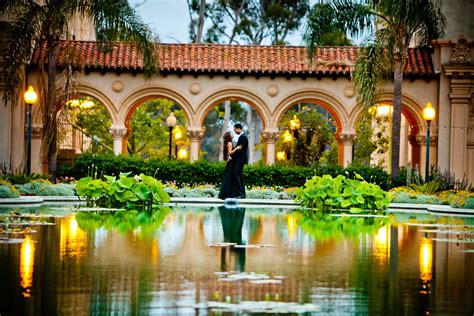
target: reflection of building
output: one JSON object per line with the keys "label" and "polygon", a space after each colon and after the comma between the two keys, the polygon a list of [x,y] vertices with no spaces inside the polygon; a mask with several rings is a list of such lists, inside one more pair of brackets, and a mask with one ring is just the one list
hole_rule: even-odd
{"label": "reflection of building", "polygon": [[[284,112],[298,102],[312,102],[325,108],[334,116],[339,144],[339,163],[346,164],[352,160],[355,125],[361,111],[356,105],[353,88],[349,80],[352,65],[359,48],[353,47],[321,48],[317,50],[317,63],[311,69],[303,47],[215,45],[159,44],[160,74],[149,81],[135,74],[143,72],[142,59],[127,44],[116,44],[110,56],[99,50],[95,42],[76,41],[71,43],[86,70],[80,81],[78,91],[81,95],[93,97],[106,106],[110,114],[112,124],[110,130],[113,136],[115,153],[121,153],[127,138],[129,120],[135,108],[146,100],[161,97],[171,99],[182,107],[187,117],[191,160],[198,160],[205,118],[214,105],[226,100],[241,100],[255,108],[261,117],[264,128],[262,135],[265,143],[268,163],[275,161],[275,143],[279,136],[278,123]],[[426,128],[421,112],[427,102],[432,102],[437,111],[431,142],[431,163],[460,177],[466,174],[470,182],[474,182],[474,108],[472,100],[473,83],[473,30],[470,18],[457,19],[466,12],[474,11],[472,2],[466,2],[462,5],[449,1],[443,1],[443,9],[448,21],[445,39],[434,41],[432,49],[411,49],[403,85],[403,114],[401,164],[419,164],[423,170],[425,164]],[[0,162],[17,170],[24,159],[24,120],[25,104],[15,107],[0,107]],[[33,172],[42,172],[39,156],[41,130],[41,116],[36,114],[33,126]],[[38,46],[27,74],[27,83],[39,87],[38,71],[35,67],[44,55],[44,51]],[[80,20],[75,19],[73,35],[76,40],[92,40],[93,36]],[[379,102],[390,104],[393,98],[391,83],[387,83]],[[226,79],[215,81],[214,76]]]}

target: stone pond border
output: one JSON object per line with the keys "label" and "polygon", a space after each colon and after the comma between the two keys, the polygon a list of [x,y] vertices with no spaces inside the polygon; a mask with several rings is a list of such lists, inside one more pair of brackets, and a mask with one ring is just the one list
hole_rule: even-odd
{"label": "stone pond border", "polygon": [[[21,207],[55,204],[80,204],[85,203],[76,196],[23,196],[19,198],[4,198],[0,199],[0,207],[10,207],[14,206]],[[400,203],[392,203],[388,206],[390,211],[415,212],[425,212],[449,215],[463,215],[474,216],[474,209],[467,209],[455,208],[445,205],[416,204]],[[295,208],[299,205],[292,200],[258,199],[239,199],[237,203],[229,204],[232,205],[243,205],[246,207],[278,207]],[[211,206],[224,205],[224,201],[217,198],[176,197],[172,197],[169,205]]]}

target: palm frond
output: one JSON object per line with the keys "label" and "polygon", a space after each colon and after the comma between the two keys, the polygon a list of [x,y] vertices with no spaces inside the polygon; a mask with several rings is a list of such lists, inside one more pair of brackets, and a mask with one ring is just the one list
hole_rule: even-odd
{"label": "palm frond", "polygon": [[110,42],[119,40],[134,43],[142,53],[144,58],[144,73],[147,78],[153,75],[157,70],[155,51],[155,46],[153,42],[153,35],[150,29],[140,18],[132,7],[125,1],[95,0],[87,12],[92,16],[96,27],[98,41]]}
{"label": "palm frond", "polygon": [[10,40],[5,48],[6,64],[6,78],[7,76],[4,98],[6,100],[10,100],[15,103],[17,100],[16,96],[18,95],[24,73],[24,69],[29,62],[35,42],[40,37],[42,26],[42,19],[44,15],[43,9],[35,3],[30,3],[22,9],[16,12],[16,18],[9,26],[8,33]]}
{"label": "palm frond", "polygon": [[357,94],[357,103],[367,108],[373,106],[378,100],[382,86],[387,77],[390,72],[390,64],[384,49],[379,42],[375,42],[362,50],[361,55],[355,63],[355,69],[353,77],[355,87]]}

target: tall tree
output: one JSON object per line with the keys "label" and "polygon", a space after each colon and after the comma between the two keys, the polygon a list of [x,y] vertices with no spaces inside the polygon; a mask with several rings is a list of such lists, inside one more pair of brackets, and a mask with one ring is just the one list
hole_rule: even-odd
{"label": "tall tree", "polygon": [[[241,43],[262,44],[264,40],[268,40],[273,44],[284,44],[287,35],[299,28],[304,17],[309,9],[308,0],[219,0],[207,4],[205,0],[188,0],[188,5],[191,18],[190,29],[191,39],[195,42],[206,42]],[[211,26],[207,30],[205,36],[202,28],[206,20],[209,21]]]}
{"label": "tall tree", "polygon": [[[7,52],[10,60],[7,66],[7,84],[5,98],[13,100],[17,99],[26,66],[31,57],[32,48],[36,43],[44,42],[47,46],[47,60],[43,70],[46,83],[42,92],[44,100],[43,117],[43,155],[47,156],[49,169],[54,181],[57,171],[57,113],[73,92],[72,69],[72,60],[65,64],[57,65],[56,54],[61,40],[68,39],[64,35],[68,33],[68,24],[72,17],[77,14],[90,20],[95,28],[98,40],[106,43],[118,40],[127,41],[136,44],[143,55],[145,66],[145,76],[149,77],[156,72],[156,61],[152,34],[148,27],[143,23],[134,10],[125,0],[45,0],[38,3],[33,0],[7,0],[0,3],[0,11],[11,23],[11,40]],[[64,70],[65,84],[58,84],[60,70]]]}
{"label": "tall tree", "polygon": [[[369,34],[367,39],[368,45],[363,51],[355,66],[353,77],[357,93],[357,102],[367,109],[377,103],[382,86],[389,77],[393,79],[394,87],[392,131],[392,179],[399,174],[399,159],[402,100],[402,89],[403,71],[406,65],[410,45],[414,40],[417,45],[429,45],[433,39],[443,35],[445,24],[445,20],[438,0],[371,0],[363,1],[335,0],[330,2],[326,12],[328,19],[309,19],[306,39],[310,54],[328,29],[334,32],[341,31],[346,32],[352,36],[359,36]],[[329,19],[330,27],[326,24]]]}

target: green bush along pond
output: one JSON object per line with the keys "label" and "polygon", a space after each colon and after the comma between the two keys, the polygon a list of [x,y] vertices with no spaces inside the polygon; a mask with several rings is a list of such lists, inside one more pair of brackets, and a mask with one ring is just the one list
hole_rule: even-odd
{"label": "green bush along pond", "polygon": [[343,175],[339,175],[334,178],[330,175],[319,176],[315,176],[306,182],[304,186],[297,191],[295,200],[305,207],[323,211],[338,210],[346,210],[352,213],[370,212],[375,213],[381,213],[387,209],[391,200],[391,196],[377,185],[367,182],[359,175],[355,173],[357,180],[347,178]]}
{"label": "green bush along pond", "polygon": [[154,207],[170,201],[169,195],[164,191],[162,183],[150,176],[142,174],[131,177],[129,173],[120,173],[118,178],[111,176],[104,175],[105,180],[97,179],[90,177],[86,177],[79,180],[76,187],[77,194],[81,197],[85,197],[89,206],[96,206],[112,208],[120,208],[150,210]]}

